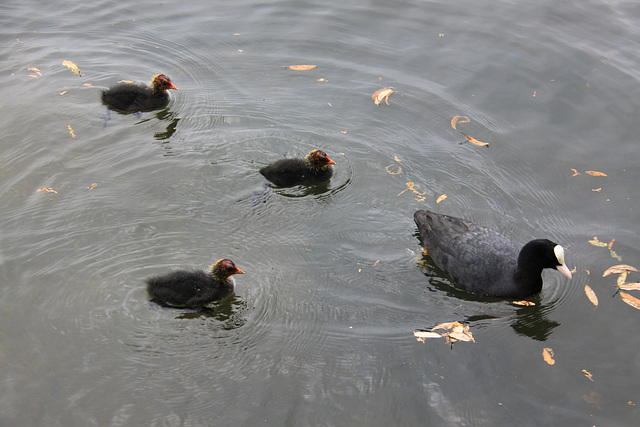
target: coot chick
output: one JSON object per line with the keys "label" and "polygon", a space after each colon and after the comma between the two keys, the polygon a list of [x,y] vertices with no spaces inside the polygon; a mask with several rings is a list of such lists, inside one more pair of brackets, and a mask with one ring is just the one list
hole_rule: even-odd
{"label": "coot chick", "polygon": [[435,213],[430,211],[420,210],[414,213],[414,221],[418,227],[423,245],[437,266],[453,279],[455,283],[472,293],[494,297],[517,298],[526,297],[541,291],[543,283],[541,275],[543,268],[555,268],[570,280],[572,276],[565,263],[563,247],[547,239],[531,240],[519,251],[509,239],[495,231],[460,218]]}
{"label": "coot chick", "polygon": [[304,158],[283,159],[276,162],[261,169],[260,172],[265,178],[278,187],[288,187],[298,185],[310,185],[329,180],[333,174],[333,170],[332,165],[336,163],[329,158],[327,154],[319,150],[313,150]]}
{"label": "coot chick", "polygon": [[161,305],[174,307],[195,308],[202,307],[214,301],[219,300],[231,294],[234,290],[234,281],[231,275],[244,273],[229,259],[220,259],[213,264],[209,273],[202,270],[179,270],[163,275],[152,277],[146,280],[148,292],[152,300]]}
{"label": "coot chick", "polygon": [[120,83],[102,92],[101,98],[103,102],[112,108],[127,112],[134,112],[149,111],[163,108],[169,103],[169,96],[168,89],[178,90],[172,83],[169,77],[163,74],[153,76],[151,86],[140,83],[135,84],[129,83]]}

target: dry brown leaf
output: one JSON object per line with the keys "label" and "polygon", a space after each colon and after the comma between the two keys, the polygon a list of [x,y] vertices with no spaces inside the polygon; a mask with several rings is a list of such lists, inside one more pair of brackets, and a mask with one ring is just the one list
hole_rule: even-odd
{"label": "dry brown leaf", "polygon": [[388,106],[389,104],[388,99],[391,94],[395,92],[393,87],[385,87],[374,92],[372,96],[372,98],[375,104],[378,105],[380,104],[383,99]]}
{"label": "dry brown leaf", "polygon": [[46,188],[41,188],[36,191],[39,192],[43,191],[47,192],[56,193],[57,195],[57,191],[56,191],[51,188],[48,188],[44,187]]}
{"label": "dry brown leaf", "polygon": [[38,68],[34,67],[28,67],[27,70],[35,72],[38,76],[35,77],[42,76],[42,74]]}
{"label": "dry brown leaf", "polygon": [[466,136],[467,140],[472,143],[479,146],[484,146],[488,147],[490,143],[482,142],[461,132],[462,134]]}
{"label": "dry brown leaf", "polygon": [[626,281],[628,274],[626,271],[621,273],[620,273],[617,279],[617,286],[619,287],[623,285]]}
{"label": "dry brown leaf", "polygon": [[452,329],[456,326],[458,325],[462,326],[459,321],[455,321],[451,322],[445,322],[437,325],[432,328],[432,332],[433,330],[442,329]]}
{"label": "dry brown leaf", "polygon": [[441,197],[440,195],[436,201],[436,203],[440,203],[441,202],[447,198],[447,195],[446,194],[442,194]]}
{"label": "dry brown leaf", "polygon": [[636,309],[640,310],[640,300],[624,292],[620,292],[620,295],[623,301],[632,307]]}
{"label": "dry brown leaf", "polygon": [[585,173],[586,173],[593,176],[602,176],[606,177],[607,175],[601,172],[595,171],[585,171]]}
{"label": "dry brown leaf", "polygon": [[66,60],[62,62],[62,65],[66,66],[68,68],[75,74],[79,76],[81,76],[83,75],[79,70],[78,66],[74,63]]}
{"label": "dry brown leaf", "polygon": [[466,342],[473,341],[473,338],[468,336],[468,335],[463,332],[453,331],[455,332],[451,332],[447,335],[452,339],[453,339]]}
{"label": "dry brown leaf", "polygon": [[591,373],[584,369],[583,368],[582,372],[589,380],[593,381],[593,378]]}
{"label": "dry brown leaf", "polygon": [[575,173],[571,176],[576,176],[581,174],[575,169],[570,169]]}
{"label": "dry brown leaf", "polygon": [[71,126],[69,125],[68,124],[68,129],[72,138],[76,138],[76,136]]}
{"label": "dry brown leaf", "polygon": [[291,70],[300,71],[304,71],[316,68],[318,66],[316,65],[292,65],[287,67],[291,69]]}
{"label": "dry brown leaf", "polygon": [[522,300],[523,301],[514,301],[511,303],[517,305],[522,306],[534,306],[536,305],[534,302]]}
{"label": "dry brown leaf", "polygon": [[618,288],[622,290],[632,291],[635,290],[640,290],[640,282],[631,282],[629,283],[623,283],[618,285]]}
{"label": "dry brown leaf", "polygon": [[553,358],[554,354],[552,349],[550,348],[544,348],[542,353],[544,361],[550,365],[554,365],[555,364],[555,360]]}
{"label": "dry brown leaf", "polygon": [[469,117],[456,115],[456,116],[452,118],[451,123],[452,128],[457,131],[456,126],[459,122],[461,124],[468,123],[470,122]]}
{"label": "dry brown leaf", "polygon": [[639,270],[632,266],[628,265],[620,264],[621,265],[617,265],[610,267],[604,272],[602,277],[605,277],[611,274],[619,274],[625,272],[640,272],[640,270]]}
{"label": "dry brown leaf", "polygon": [[592,288],[588,285],[585,285],[584,290],[585,293],[589,300],[593,303],[596,308],[598,307],[598,299],[595,293]]}

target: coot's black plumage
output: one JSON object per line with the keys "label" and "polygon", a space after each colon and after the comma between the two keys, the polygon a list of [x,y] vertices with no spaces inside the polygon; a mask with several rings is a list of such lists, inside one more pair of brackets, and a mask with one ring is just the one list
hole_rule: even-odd
{"label": "coot's black plumage", "polygon": [[210,273],[200,270],[179,270],[163,275],[152,277],[146,280],[148,292],[152,300],[161,305],[176,307],[195,308],[202,307],[214,301],[219,300],[231,294],[234,290],[234,281],[231,275],[244,273],[229,259],[221,259],[212,264]]}
{"label": "coot's black plumage", "polygon": [[336,163],[329,158],[327,154],[319,150],[313,150],[307,154],[306,158],[283,159],[276,162],[261,169],[260,172],[265,178],[275,185],[281,187],[288,187],[298,185],[309,185],[326,181],[330,179],[333,174],[333,170],[332,165]]}
{"label": "coot's black plumage", "polygon": [[169,103],[169,96],[168,89],[178,90],[171,81],[169,77],[163,74],[158,74],[152,78],[151,86],[139,83],[120,83],[102,92],[101,99],[107,105],[117,110],[129,112],[134,112],[149,111],[163,108]]}
{"label": "coot's black plumage", "polygon": [[565,264],[563,247],[546,239],[531,240],[519,251],[508,238],[493,230],[473,223],[463,219],[423,210],[414,213],[414,221],[418,227],[423,245],[437,266],[452,278],[454,282],[468,291],[476,294],[496,297],[521,298],[540,292],[543,284],[541,273],[544,268],[555,268],[571,280],[571,273]]}

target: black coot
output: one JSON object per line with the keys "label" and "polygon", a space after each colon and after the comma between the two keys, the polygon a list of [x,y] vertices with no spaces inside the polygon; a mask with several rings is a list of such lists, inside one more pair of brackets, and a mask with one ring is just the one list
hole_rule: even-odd
{"label": "black coot", "polygon": [[168,89],[178,90],[172,83],[169,77],[163,74],[158,74],[152,78],[151,86],[142,84],[126,83],[120,83],[102,92],[101,98],[104,103],[110,107],[119,110],[127,112],[136,112],[149,111],[163,108],[169,103],[169,96]]}
{"label": "black coot", "polygon": [[509,239],[494,230],[478,225],[463,219],[419,209],[414,215],[414,221],[418,227],[423,245],[437,266],[452,278],[454,282],[468,291],[476,294],[495,297],[520,298],[532,295],[541,291],[543,283],[541,275],[543,268],[555,268],[571,280],[572,275],[565,264],[563,247],[547,239],[531,240],[519,252]]}
{"label": "black coot", "polygon": [[221,259],[212,264],[210,273],[200,270],[179,270],[146,279],[147,289],[151,299],[161,305],[174,307],[195,308],[202,307],[214,301],[219,300],[231,294],[234,290],[234,281],[231,275],[244,273],[229,259]]}
{"label": "black coot", "polygon": [[336,163],[329,158],[327,154],[319,150],[313,150],[307,154],[306,158],[283,159],[276,162],[261,169],[260,172],[265,178],[278,187],[288,187],[298,185],[311,185],[329,180],[333,174],[333,170],[332,165]]}

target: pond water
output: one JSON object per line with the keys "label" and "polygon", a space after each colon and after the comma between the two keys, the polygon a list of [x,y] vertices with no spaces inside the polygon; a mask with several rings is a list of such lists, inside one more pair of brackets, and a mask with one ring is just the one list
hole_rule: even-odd
{"label": "pond water", "polygon": [[[639,421],[640,312],[625,303],[616,291],[616,275],[601,277],[612,264],[640,265],[638,138],[640,131],[640,3],[604,0],[514,2],[510,1],[281,1],[87,2],[8,1],[0,18],[0,68],[4,77],[0,123],[0,424],[18,426],[108,426],[309,425],[345,426],[476,425],[637,425]],[[502,232],[519,245],[533,238],[549,238],[565,246],[567,265],[576,272],[570,282],[555,271],[544,271],[545,286],[530,308],[462,293],[423,256],[412,217],[416,209],[430,209],[472,220]],[[203,268],[226,256],[246,273],[236,278],[236,293],[207,314],[158,307],[147,299],[144,278],[180,267]],[[265,181],[257,170],[278,158],[302,156],[317,147],[337,162],[330,184],[306,188],[275,189],[265,204],[247,203]],[[121,80],[147,81],[156,73],[168,74],[177,88],[167,109],[135,115],[113,114],[105,126],[99,92]],[[451,320],[468,325],[476,342],[417,341],[413,334]],[[389,103],[373,104],[372,94],[383,87],[394,87]],[[468,143],[460,131],[491,145],[487,148]],[[597,308],[585,296],[588,284],[600,299]],[[318,65],[307,72],[285,68],[297,64]],[[82,77],[61,64],[64,60],[78,64]],[[552,348],[554,365],[543,360],[543,349]],[[456,114],[470,119],[451,128]],[[631,273],[626,281],[640,281],[640,273]]]}

